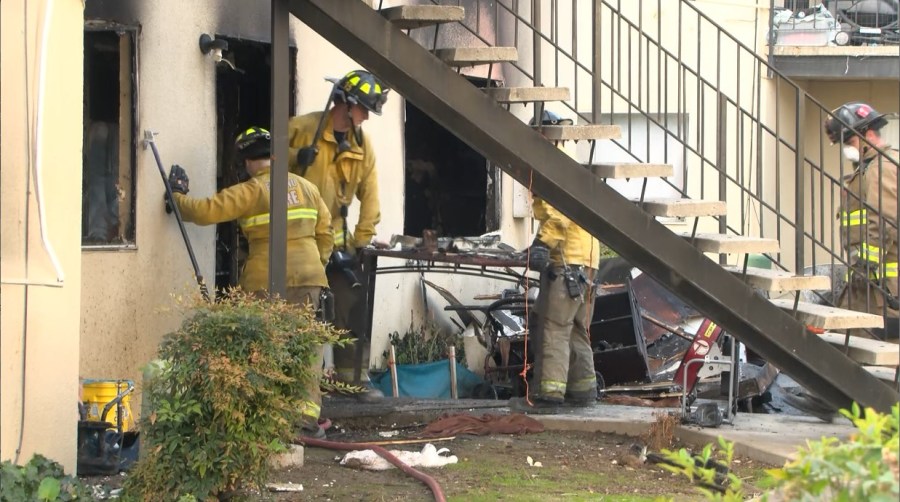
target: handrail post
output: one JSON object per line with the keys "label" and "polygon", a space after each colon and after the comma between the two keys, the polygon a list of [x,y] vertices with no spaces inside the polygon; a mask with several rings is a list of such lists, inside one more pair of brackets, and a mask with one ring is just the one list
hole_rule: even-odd
{"label": "handrail post", "polygon": [[[542,32],[541,19],[541,0],[532,0],[531,5],[531,19],[534,33],[533,34],[533,84],[536,88],[542,85],[542,73],[541,69],[542,65],[542,40],[540,34]],[[533,115],[535,124],[541,124],[541,114],[544,108],[543,103],[536,102],[534,106]]]}
{"label": "handrail post", "polygon": [[[717,123],[716,168],[719,174],[718,179],[718,194],[719,200],[727,204],[727,187],[728,183],[727,168],[727,106],[728,102],[727,98],[721,91],[721,89],[717,89],[718,95]],[[719,217],[719,233],[724,235],[728,233],[727,220],[727,215],[723,215]],[[727,264],[727,258],[725,254],[720,254],[720,263],[724,265]]]}
{"label": "handrail post", "polygon": [[[592,5],[592,14],[593,18],[592,29],[592,80],[591,121],[595,124],[600,124],[601,90],[602,86],[601,69],[601,35],[600,31],[601,17],[601,3],[597,0],[593,0]],[[589,162],[593,162],[592,158]]]}
{"label": "handrail post", "polygon": [[772,68],[774,65],[774,51],[772,50],[777,40],[777,33],[774,26],[775,10],[775,0],[770,0],[770,5],[768,19],[768,30],[767,43],[768,47],[767,54],[768,52],[767,61],[767,77],[772,79],[773,75]]}
{"label": "handrail post", "polygon": [[795,147],[795,245],[796,252],[795,259],[795,270],[796,274],[802,274],[805,267],[805,211],[806,189],[804,177],[805,149],[804,145],[805,137],[804,132],[805,106],[806,94],[803,90],[798,88],[796,92]]}
{"label": "handrail post", "polygon": [[268,291],[272,298],[277,296],[283,298],[286,290],[287,233],[287,194],[288,164],[286,156],[281,152],[288,152],[287,127],[289,112],[289,48],[289,26],[290,12],[287,0],[271,0],[271,121],[270,128],[273,157],[271,163],[270,204],[270,226]]}

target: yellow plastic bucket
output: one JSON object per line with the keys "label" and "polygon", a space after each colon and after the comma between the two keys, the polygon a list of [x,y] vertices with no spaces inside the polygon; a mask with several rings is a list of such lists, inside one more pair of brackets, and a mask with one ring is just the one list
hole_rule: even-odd
{"label": "yellow plastic bucket", "polygon": [[[122,431],[126,432],[135,428],[134,419],[130,406],[131,395],[129,389],[133,387],[133,383],[127,380],[84,380],[82,387],[82,400],[87,411],[87,419],[91,421],[100,421],[105,406],[121,394],[125,394],[121,400],[122,420]],[[105,421],[111,423],[116,426],[118,418],[117,411],[117,406],[113,404],[106,416]]]}

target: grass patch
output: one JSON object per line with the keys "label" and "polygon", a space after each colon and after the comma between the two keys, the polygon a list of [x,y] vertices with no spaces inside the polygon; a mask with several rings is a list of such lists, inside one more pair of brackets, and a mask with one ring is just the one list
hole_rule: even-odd
{"label": "grass patch", "polygon": [[[670,496],[641,496],[623,492],[634,484],[634,471],[615,466],[612,470],[586,470],[587,466],[572,468],[558,463],[552,459],[540,460],[545,465],[539,468],[526,466],[524,457],[519,460],[517,456],[510,455],[503,462],[484,462],[480,459],[462,459],[459,463],[446,466],[443,484],[446,491],[454,493],[447,500],[485,502],[498,500],[539,501],[551,500],[645,502],[671,499]],[[597,464],[606,463],[598,458]],[[671,477],[666,474],[660,474],[666,478]],[[522,465],[516,465],[520,460]]]}

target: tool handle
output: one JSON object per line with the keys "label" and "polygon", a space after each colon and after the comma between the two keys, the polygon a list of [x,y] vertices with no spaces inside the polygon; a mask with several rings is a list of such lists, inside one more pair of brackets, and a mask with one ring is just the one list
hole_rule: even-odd
{"label": "tool handle", "polygon": [[301,176],[305,176],[307,170],[314,160],[317,153],[316,147],[321,137],[323,130],[323,128],[328,112],[333,100],[335,91],[339,81],[335,79],[330,92],[325,107],[317,125],[317,127],[310,145],[302,148],[309,148],[314,149],[316,153],[310,158],[305,159],[303,164],[300,163],[298,157],[298,165]]}
{"label": "tool handle", "polygon": [[174,214],[187,249],[189,256],[201,294],[205,301],[210,302],[210,297],[192,247],[179,209],[175,202],[172,190],[170,185],[157,148],[154,141],[151,133],[145,133],[145,142],[150,146],[161,176],[166,192],[167,197],[171,202],[171,207]]}

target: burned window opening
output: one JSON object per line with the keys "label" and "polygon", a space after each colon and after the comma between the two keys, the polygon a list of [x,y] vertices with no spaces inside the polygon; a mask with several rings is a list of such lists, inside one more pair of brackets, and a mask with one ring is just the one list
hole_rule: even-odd
{"label": "burned window opening", "polygon": [[135,159],[136,73],[136,28],[125,28],[120,25],[112,26],[96,21],[86,23],[84,38],[83,145],[82,210],[82,246],[93,248],[118,248],[135,245]]}
{"label": "burned window opening", "polygon": [[[222,55],[230,64],[222,62],[217,65],[216,78],[217,125],[217,189],[221,190],[245,180],[247,176],[245,170],[236,162],[234,140],[240,132],[252,126],[271,128],[271,44],[267,43],[216,35],[216,39],[225,39],[228,43],[228,50]],[[247,256],[248,248],[236,222],[226,222],[217,225],[216,236],[216,290],[221,292],[238,284],[239,275]],[[296,83],[295,76],[297,48],[290,47],[289,113],[293,116],[296,112]]]}
{"label": "burned window opening", "polygon": [[[499,172],[484,157],[407,100],[406,107],[405,142],[406,148],[405,170],[404,235],[420,237],[425,229],[435,230],[439,236],[473,236],[499,229]],[[485,87],[487,79],[469,78],[477,87]]]}

